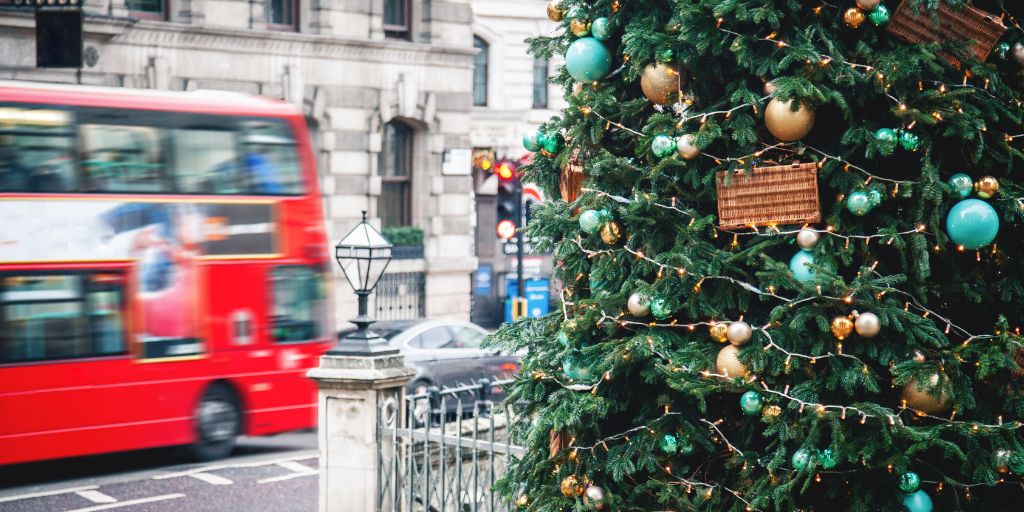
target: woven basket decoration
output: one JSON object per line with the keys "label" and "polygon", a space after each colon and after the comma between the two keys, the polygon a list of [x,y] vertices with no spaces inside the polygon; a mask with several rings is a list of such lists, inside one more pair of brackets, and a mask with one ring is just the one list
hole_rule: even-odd
{"label": "woven basket decoration", "polygon": [[559,454],[569,446],[569,440],[567,432],[562,431],[550,430],[549,451],[549,459],[553,460],[559,457]]}
{"label": "woven basket decoration", "polygon": [[755,168],[749,173],[736,173],[721,170],[717,175],[718,210],[719,226],[724,229],[733,229],[757,226],[818,223],[821,219],[817,180],[817,165],[813,163],[795,164]]}
{"label": "woven basket decoration", "polygon": [[[893,15],[887,29],[890,33],[911,44],[932,43],[944,41],[967,41],[971,43],[968,49],[978,61],[982,62],[986,60],[1006,29],[1000,17],[973,7],[967,7],[961,10],[956,10],[942,2],[937,11],[938,25],[932,20],[932,12],[920,6],[915,14],[910,0],[903,0]],[[959,68],[959,60],[953,55],[944,52],[939,54]]]}
{"label": "woven basket decoration", "polygon": [[584,167],[579,148],[575,148],[572,152],[570,158],[560,173],[559,180],[560,195],[563,200],[570,203],[577,199],[582,190],[585,177],[584,171]]}

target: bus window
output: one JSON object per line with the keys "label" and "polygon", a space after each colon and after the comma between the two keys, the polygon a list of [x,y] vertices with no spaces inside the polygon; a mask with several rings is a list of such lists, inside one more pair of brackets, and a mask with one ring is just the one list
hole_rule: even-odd
{"label": "bus window", "polygon": [[270,274],[272,302],[271,307],[271,336],[275,342],[307,341],[319,338],[322,333],[321,319],[325,309],[324,291],[322,287],[322,276],[311,267],[297,266],[283,266],[272,269]]}
{"label": "bus window", "polygon": [[294,139],[286,124],[282,121],[262,120],[258,121],[249,120],[242,121],[243,171],[246,192],[256,194],[301,194],[304,190],[297,152]]}
{"label": "bus window", "polygon": [[82,166],[86,191],[95,192],[168,192],[164,177],[165,156],[162,151],[163,131],[157,128],[142,126],[126,126],[99,124],[82,124],[80,130],[82,145]]}
{"label": "bus window", "polygon": [[172,132],[174,172],[177,191],[185,193],[210,194],[237,194],[242,192],[238,179],[239,168],[236,134],[232,131],[200,129],[176,129]]}
{"label": "bus window", "polygon": [[74,134],[72,128],[72,117],[70,111],[30,108],[0,107],[0,192],[12,191],[29,192],[64,192],[75,191],[78,186],[73,159]]}

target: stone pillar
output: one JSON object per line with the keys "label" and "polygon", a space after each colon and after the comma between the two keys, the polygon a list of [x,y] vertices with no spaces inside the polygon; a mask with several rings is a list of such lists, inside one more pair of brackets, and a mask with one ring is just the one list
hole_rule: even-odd
{"label": "stone pillar", "polygon": [[377,486],[381,449],[390,449],[379,444],[376,433],[379,411],[386,400],[393,397],[398,403],[397,411],[401,411],[404,388],[414,373],[403,365],[404,357],[398,354],[371,356],[342,356],[329,354],[321,357],[319,367],[311,369],[308,374],[319,386],[318,403],[319,472],[319,512],[376,512]]}

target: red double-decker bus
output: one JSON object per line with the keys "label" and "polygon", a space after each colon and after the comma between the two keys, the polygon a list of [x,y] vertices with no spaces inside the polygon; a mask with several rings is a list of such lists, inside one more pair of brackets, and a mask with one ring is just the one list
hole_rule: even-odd
{"label": "red double-decker bus", "polygon": [[172,445],[190,445],[199,459],[211,459],[229,454],[238,435],[261,435],[310,427],[316,424],[316,389],[304,374],[330,345],[327,244],[314,158],[305,121],[297,108],[270,99],[213,91],[174,93],[0,82],[0,464]]}

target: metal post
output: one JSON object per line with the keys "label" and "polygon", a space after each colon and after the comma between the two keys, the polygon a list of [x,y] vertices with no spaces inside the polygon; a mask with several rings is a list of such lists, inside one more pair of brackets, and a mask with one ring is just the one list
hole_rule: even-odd
{"label": "metal post", "polygon": [[517,223],[519,227],[516,234],[517,242],[517,289],[519,298],[525,298],[524,273],[523,261],[524,251],[524,223],[525,217],[523,209],[523,189],[521,178],[516,180],[516,194],[517,198],[516,205],[516,211]]}

